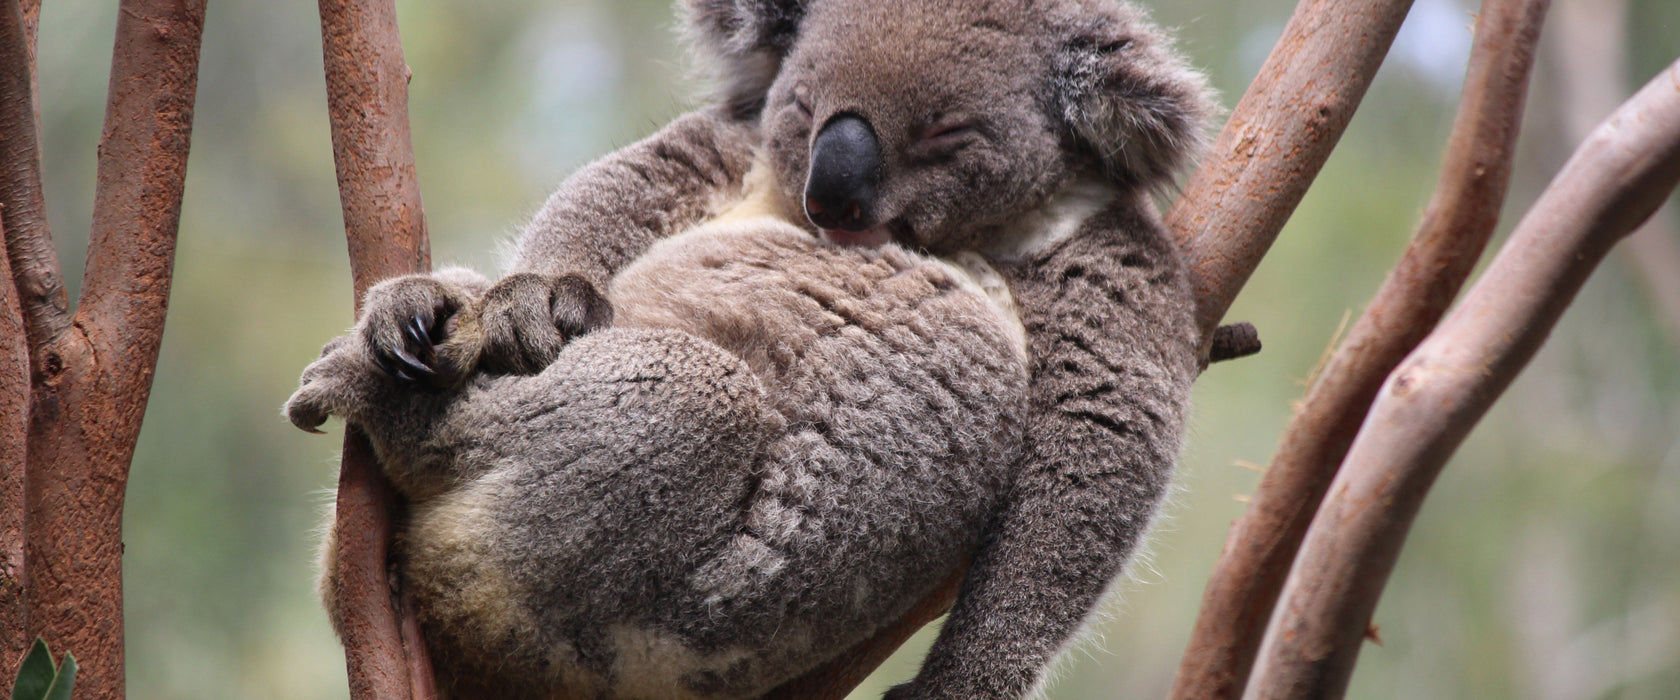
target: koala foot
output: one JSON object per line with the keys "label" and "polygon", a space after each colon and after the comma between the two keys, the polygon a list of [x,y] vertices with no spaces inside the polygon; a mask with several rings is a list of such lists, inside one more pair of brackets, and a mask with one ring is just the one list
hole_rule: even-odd
{"label": "koala foot", "polygon": [[464,290],[426,275],[411,275],[383,282],[369,290],[366,297],[364,319],[358,330],[378,367],[391,376],[405,383],[439,389],[453,388],[475,368],[483,341],[478,322],[477,304]]}
{"label": "koala foot", "polygon": [[552,277],[530,273],[516,273],[499,281],[486,292],[480,303],[479,317],[485,340],[479,364],[486,371],[504,374],[535,374],[550,364],[565,344],[576,337],[611,324],[612,310],[606,299],[583,277],[576,275]]}

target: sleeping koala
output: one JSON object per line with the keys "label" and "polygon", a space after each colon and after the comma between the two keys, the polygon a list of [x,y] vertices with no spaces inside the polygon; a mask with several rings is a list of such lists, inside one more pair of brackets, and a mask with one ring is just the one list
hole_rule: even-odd
{"label": "sleeping koala", "polygon": [[[399,549],[445,685],[457,697],[549,697],[562,688],[577,698],[755,697],[860,642],[926,595],[971,553],[1020,453],[1027,375],[1025,338],[1006,294],[984,262],[949,263],[890,244],[870,249],[837,247],[775,217],[730,218],[660,241],[614,278],[605,301],[577,287],[584,333],[612,318],[611,328],[580,336],[536,375],[474,373],[484,336],[473,299],[459,298],[448,340],[433,350],[463,378],[457,386],[429,388],[384,372],[367,341],[368,323],[336,342],[308,369],[285,410],[296,425],[312,431],[332,413],[364,429],[391,480],[412,504]],[[416,281],[392,281],[369,291],[369,303],[382,303]],[[438,274],[468,289],[488,286],[463,270]]]}
{"label": "sleeping koala", "polygon": [[[888,625],[945,573],[972,561],[950,615],[919,674],[889,698],[1018,698],[1030,693],[1134,551],[1167,488],[1198,363],[1193,297],[1152,201],[1198,146],[1209,109],[1205,85],[1135,8],[1106,0],[684,0],[691,37],[722,80],[716,102],[579,171],[556,192],[520,238],[512,274],[493,284],[452,271],[398,279],[370,295],[359,331],[311,368],[305,383],[377,385],[358,420],[389,421],[380,461],[417,507],[401,546],[442,674],[460,684],[491,678],[507,693],[544,695],[562,687],[609,697],[754,697]],[[781,281],[822,308],[783,324],[756,318],[782,307],[750,296],[761,281],[721,294],[676,283],[707,270],[673,263],[707,223],[766,191],[774,209],[826,242],[799,255],[836,255],[822,286]],[[977,311],[949,316],[914,300],[864,313],[855,305],[899,275],[870,276],[876,259],[975,260],[953,284]],[[867,335],[877,316],[949,328],[916,337],[943,350],[884,344],[872,353],[796,354],[781,334],[822,337],[835,327]],[[637,270],[658,260],[682,270],[641,312],[628,312]],[[1011,366],[998,338],[1019,318],[1026,358]],[[605,289],[618,315],[608,329],[582,335],[600,322],[594,289]],[[306,428],[348,405],[326,402],[301,414]],[[1009,389],[1016,370],[1025,372],[1018,422]],[[901,379],[901,364],[933,384]]]}

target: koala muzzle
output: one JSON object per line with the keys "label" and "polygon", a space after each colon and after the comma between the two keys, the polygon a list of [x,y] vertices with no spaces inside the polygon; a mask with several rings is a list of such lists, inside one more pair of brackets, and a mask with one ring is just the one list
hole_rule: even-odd
{"label": "koala muzzle", "polygon": [[810,168],[805,191],[805,211],[811,222],[819,228],[831,230],[862,231],[875,225],[877,189],[881,160],[880,145],[870,124],[857,114],[843,113],[832,118],[815,137],[811,151]]}

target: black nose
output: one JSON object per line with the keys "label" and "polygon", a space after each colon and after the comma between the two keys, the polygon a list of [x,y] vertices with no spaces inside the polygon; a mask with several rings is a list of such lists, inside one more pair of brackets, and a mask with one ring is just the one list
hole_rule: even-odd
{"label": "black nose", "polygon": [[806,189],[805,210],[810,221],[819,228],[861,231],[874,226],[878,179],[881,162],[879,143],[869,123],[858,115],[846,113],[832,118],[817,135],[813,143]]}

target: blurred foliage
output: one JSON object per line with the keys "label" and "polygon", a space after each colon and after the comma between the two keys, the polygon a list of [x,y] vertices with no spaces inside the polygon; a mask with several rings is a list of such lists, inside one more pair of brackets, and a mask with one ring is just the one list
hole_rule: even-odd
{"label": "blurred foliage", "polygon": [[[351,323],[348,276],[330,146],[313,3],[213,2],[209,13],[171,316],[126,504],[128,689],[135,698],[344,698],[343,657],[312,595],[314,528],[333,483],[337,439],[305,436],[276,411],[319,346]],[[1680,361],[1627,266],[1613,257],[1591,282],[1546,349],[1447,468],[1417,524],[1376,618],[1384,644],[1363,651],[1351,698],[1673,698],[1680,692]],[[1265,463],[1307,379],[1345,315],[1359,312],[1401,249],[1432,188],[1476,9],[1462,0],[1418,0],[1411,20],[1337,153],[1231,314],[1259,325],[1267,350],[1254,358],[1215,367],[1202,379],[1177,493],[1150,548],[1088,639],[1068,655],[1050,692],[1056,698],[1161,697],[1171,681],[1209,570],[1257,475],[1235,462]],[[404,0],[398,8],[412,81],[413,130],[436,260],[496,270],[496,251],[570,169],[651,131],[690,105],[699,90],[682,58],[668,0]],[[45,5],[40,60],[49,210],[68,279],[80,277],[115,10],[110,2],[56,0]],[[1234,105],[1293,8],[1287,0],[1182,0],[1154,10]],[[1568,154],[1542,60],[1506,228]],[[1631,0],[1627,65],[1639,83],[1680,54],[1680,2]],[[867,698],[912,673],[928,638],[925,632],[857,694]]]}

